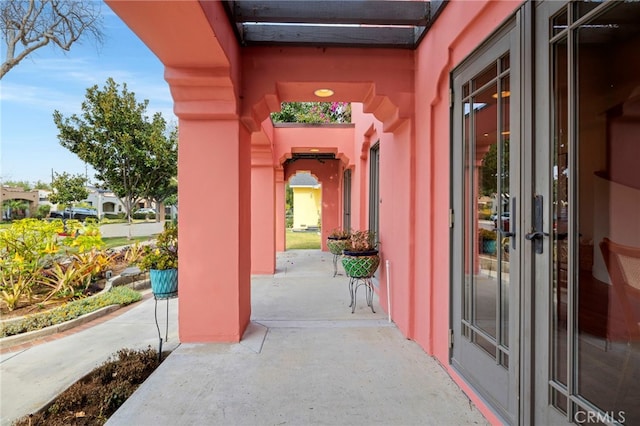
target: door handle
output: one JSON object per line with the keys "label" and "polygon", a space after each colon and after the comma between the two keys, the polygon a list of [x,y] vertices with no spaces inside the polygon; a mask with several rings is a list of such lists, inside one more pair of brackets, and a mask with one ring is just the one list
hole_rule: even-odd
{"label": "door handle", "polygon": [[515,237],[516,235],[516,233],[514,232],[508,232],[501,229],[499,229],[499,231],[502,237]]}
{"label": "door handle", "polygon": [[537,231],[535,232],[528,233],[525,235],[525,239],[532,241],[537,239],[541,239],[545,236],[549,236],[549,234],[544,232]]}
{"label": "door handle", "polygon": [[503,230],[504,223],[501,215],[499,219],[499,226],[496,228],[501,237],[503,238],[507,237],[512,238],[509,244],[510,249],[516,250],[516,241],[514,237],[516,236],[517,217],[516,214],[516,197],[511,197],[511,207],[509,215],[508,223],[509,227],[509,231]]}
{"label": "door handle", "polygon": [[543,254],[543,237],[550,235],[543,231],[543,199],[542,195],[535,195],[533,205],[533,220],[534,228],[532,232],[526,234],[525,237],[526,240],[534,242],[534,250],[536,254]]}

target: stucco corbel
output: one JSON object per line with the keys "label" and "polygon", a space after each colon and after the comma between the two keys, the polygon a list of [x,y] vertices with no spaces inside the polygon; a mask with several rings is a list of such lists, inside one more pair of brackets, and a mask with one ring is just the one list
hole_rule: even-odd
{"label": "stucco corbel", "polygon": [[228,67],[188,68],[165,67],[165,79],[169,84],[174,103],[174,112],[180,119],[232,119],[238,117],[238,105],[237,98]]}

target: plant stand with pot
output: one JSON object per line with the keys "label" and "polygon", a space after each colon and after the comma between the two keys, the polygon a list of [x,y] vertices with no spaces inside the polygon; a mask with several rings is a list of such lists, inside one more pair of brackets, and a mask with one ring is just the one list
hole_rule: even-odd
{"label": "plant stand with pot", "polygon": [[352,307],[352,313],[355,313],[357,295],[357,291],[360,286],[364,286],[366,290],[366,300],[367,304],[371,309],[374,314],[375,312],[373,305],[373,285],[371,280],[380,263],[380,258],[377,250],[361,251],[354,251],[344,250],[343,254],[342,263],[346,273],[350,278],[349,285],[349,289],[351,300],[349,307]]}
{"label": "plant stand with pot", "polygon": [[165,335],[164,342],[168,341],[169,299],[178,297],[178,270],[173,268],[164,270],[150,269],[150,278],[152,290],[155,301],[155,320],[159,338],[158,360],[161,361],[163,340],[159,325],[157,312],[158,306],[158,300],[166,300],[166,320]]}
{"label": "plant stand with pot", "polygon": [[346,236],[342,237],[337,237],[329,236],[327,239],[327,246],[329,250],[333,255],[333,264],[334,272],[333,276],[334,278],[337,274],[338,269],[337,265],[338,259],[342,254],[343,250],[349,247],[350,243],[350,237]]}

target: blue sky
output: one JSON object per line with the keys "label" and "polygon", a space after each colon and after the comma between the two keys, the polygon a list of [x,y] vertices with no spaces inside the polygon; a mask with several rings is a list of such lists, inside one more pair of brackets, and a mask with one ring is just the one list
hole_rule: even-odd
{"label": "blue sky", "polygon": [[[94,184],[93,170],[85,165],[77,156],[61,146],[57,137],[58,132],[52,118],[54,110],[58,110],[66,117],[81,113],[81,104],[85,98],[86,89],[94,85],[103,87],[108,77],[112,77],[118,84],[126,83],[129,91],[134,92],[138,101],[149,100],[147,111],[149,117],[160,111],[167,122],[174,124],[178,122],[173,113],[169,88],[163,77],[163,67],[160,61],[112,11],[103,3],[102,8],[105,38],[101,46],[88,39],[72,46],[69,53],[47,46],[35,51],[6,74],[0,81],[0,176],[3,182],[7,180],[35,182],[39,180],[50,183],[52,170],[58,173],[84,174],[87,170],[90,182]],[[3,39],[1,56],[4,60],[6,47]]]}

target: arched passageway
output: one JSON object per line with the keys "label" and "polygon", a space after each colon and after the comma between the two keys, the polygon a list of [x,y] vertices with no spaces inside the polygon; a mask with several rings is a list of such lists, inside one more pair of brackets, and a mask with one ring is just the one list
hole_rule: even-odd
{"label": "arched passageway", "polygon": [[[322,234],[323,245],[329,230],[342,226],[344,197],[342,188],[345,169],[352,172],[352,209],[350,220],[352,228],[365,229],[368,225],[368,179],[369,147],[385,137],[399,148],[392,184],[409,192],[414,169],[413,113],[414,102],[415,58],[411,50],[289,47],[283,48],[259,47],[241,48],[237,43],[229,22],[220,18],[225,13],[220,2],[175,2],[153,10],[151,19],[148,8],[141,4],[113,1],[108,4],[126,21],[165,64],[165,77],[171,88],[180,130],[178,178],[179,182],[181,260],[180,335],[183,342],[238,340],[249,322],[251,312],[250,273],[274,273],[276,252],[284,249],[284,183],[298,167],[315,173],[323,183]],[[355,117],[371,117],[351,125],[307,128],[272,125],[269,113],[279,110],[282,102],[319,100],[313,92],[322,88],[333,91],[332,101],[361,103],[356,109]],[[388,210],[390,221],[388,230],[400,238],[412,234],[413,221],[408,210],[389,204]],[[396,248],[398,263],[412,263],[412,253],[407,245],[388,239],[383,247]],[[322,163],[299,156],[313,152],[334,154],[335,159]],[[407,268],[397,268],[398,280],[408,282]],[[202,188],[206,188],[212,196],[202,200]],[[224,250],[210,250],[219,242],[223,242]],[[172,28],[170,37],[165,28]]]}

